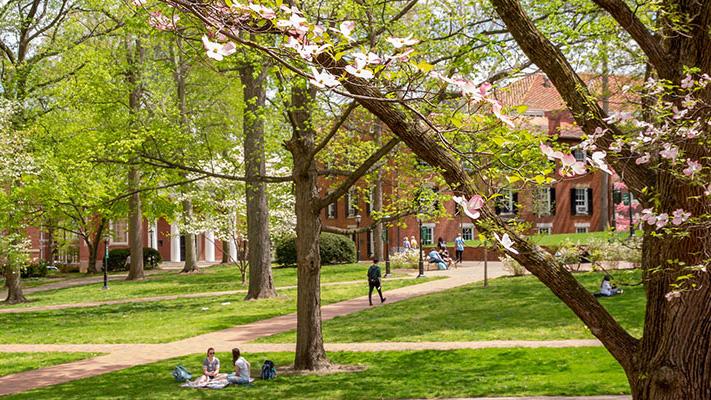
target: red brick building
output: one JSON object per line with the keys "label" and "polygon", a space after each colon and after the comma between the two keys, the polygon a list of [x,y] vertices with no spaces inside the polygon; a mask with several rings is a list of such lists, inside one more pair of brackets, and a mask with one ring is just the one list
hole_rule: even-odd
{"label": "red brick building", "polygon": [[[531,233],[548,234],[586,232],[605,230],[612,222],[614,211],[612,204],[613,178],[602,172],[596,171],[572,178],[558,179],[554,184],[532,188],[518,189],[500,188],[502,195],[497,206],[497,212],[505,218],[514,218],[528,222],[531,227]],[[530,125],[566,144],[574,145],[580,142],[583,133],[575,124],[574,120],[557,91],[544,74],[537,73],[514,82],[496,94],[506,106],[528,106],[522,117]],[[469,218],[460,216],[454,201],[448,201],[444,206],[449,217],[436,220],[422,222],[422,237],[423,247],[432,247],[440,236],[450,243],[460,231],[466,240],[476,238],[476,231]],[[322,212],[322,221],[324,225],[348,228],[371,225],[372,221],[368,201],[352,194],[342,197]],[[421,238],[416,217],[406,217],[401,220],[404,226],[387,228],[387,245],[392,253],[401,250],[403,236]],[[607,81],[608,94],[605,107],[612,109],[625,109],[630,100],[622,94],[621,86],[627,78],[609,77]],[[366,259],[372,256],[374,245],[372,231],[354,235],[359,253],[359,259]],[[465,260],[481,259],[482,249],[467,248],[464,255]],[[393,176],[385,176],[383,183],[384,199],[393,191]],[[593,91],[602,86],[600,77],[584,76]],[[577,149],[574,154],[578,160],[584,160],[587,154]]]}

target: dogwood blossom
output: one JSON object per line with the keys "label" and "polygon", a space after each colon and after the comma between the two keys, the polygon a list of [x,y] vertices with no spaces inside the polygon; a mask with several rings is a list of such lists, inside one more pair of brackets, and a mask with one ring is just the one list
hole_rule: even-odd
{"label": "dogwood blossom", "polygon": [[365,54],[361,52],[357,52],[352,55],[357,59],[361,59],[365,64],[381,64],[382,62],[382,58],[378,55],[369,51],[367,54]]}
{"label": "dogwood blossom", "polygon": [[403,51],[387,57],[388,60],[394,62],[406,62],[409,60],[409,56],[415,51],[413,48],[407,48],[407,49]]}
{"label": "dogwood blossom", "polygon": [[288,30],[292,31],[300,36],[302,36],[308,32],[310,26],[307,22],[305,18],[302,17],[295,12],[293,12],[288,20],[278,20],[276,25],[280,28],[288,29]]}
{"label": "dogwood blossom", "polygon": [[688,167],[683,170],[684,175],[693,177],[694,174],[702,169],[702,165],[698,162],[694,160],[687,160],[687,163]]}
{"label": "dogwood blossom", "polygon": [[224,59],[224,57],[234,54],[236,51],[236,47],[234,43],[230,42],[223,44],[217,43],[210,41],[206,35],[203,35],[202,39],[203,45],[206,51],[207,56],[215,60],[220,61]]}
{"label": "dogwood blossom", "polygon": [[453,200],[462,207],[466,215],[473,219],[478,219],[481,214],[479,210],[483,207],[485,202],[482,196],[478,195],[473,195],[468,202],[464,197],[457,196],[453,196]]}
{"label": "dogwood blossom", "polygon": [[687,212],[686,212],[682,209],[677,209],[671,214],[673,215],[672,224],[676,225],[680,225],[687,220],[691,215],[691,213]]}
{"label": "dogwood blossom", "polygon": [[420,42],[416,39],[412,39],[413,34],[405,38],[391,37],[390,37],[385,40],[390,43],[394,48],[398,49],[403,47],[412,46]]}
{"label": "dogwood blossom", "polygon": [[142,7],[146,4],[146,0],[132,0],[132,4],[137,7]]}
{"label": "dogwood blossom", "polygon": [[642,156],[638,157],[635,161],[636,164],[639,165],[645,164],[649,162],[651,157],[652,156],[648,153],[646,153]]}
{"label": "dogwood blossom", "polygon": [[678,147],[672,145],[668,143],[664,143],[664,150],[660,151],[660,156],[667,159],[672,159],[670,160],[675,161],[678,155]]}
{"label": "dogwood blossom", "polygon": [[332,28],[330,28],[334,31],[339,33],[344,37],[350,41],[354,40],[352,33],[355,28],[355,22],[351,21],[345,21],[341,23],[340,24],[338,29]]}
{"label": "dogwood blossom", "polygon": [[562,152],[558,151],[554,151],[551,147],[543,143],[539,145],[539,146],[544,155],[546,155],[548,159],[552,161],[556,159],[561,159],[565,156]]}
{"label": "dogwood blossom", "polygon": [[276,13],[273,9],[257,4],[250,4],[246,7],[256,13],[261,17],[268,20],[272,20],[272,19],[276,18]]}
{"label": "dogwood blossom", "polygon": [[152,27],[158,30],[164,31],[171,30],[175,29],[176,25],[180,18],[178,15],[175,15],[170,19],[159,11],[155,11],[150,13],[148,24]]}
{"label": "dogwood blossom", "polygon": [[606,156],[606,151],[596,151],[592,153],[591,159],[589,159],[592,165],[596,166],[597,168],[606,173],[612,175],[612,172],[607,164],[604,160]]}
{"label": "dogwood blossom", "polygon": [[559,171],[562,176],[568,177],[572,177],[576,175],[581,175],[586,173],[587,171],[586,167],[584,163],[576,160],[572,154],[568,154],[561,157],[562,166]]}
{"label": "dogwood blossom", "polygon": [[499,237],[497,233],[493,234],[496,239],[504,248],[506,250],[514,254],[519,254],[518,250],[514,249],[513,246],[514,242],[509,237],[508,233],[504,233],[502,237]]}
{"label": "dogwood blossom", "polygon": [[311,83],[320,88],[331,88],[339,85],[339,81],[331,74],[328,71],[324,70],[320,72],[314,67],[312,65],[311,69],[313,77],[310,81]]}
{"label": "dogwood blossom", "polygon": [[345,68],[346,72],[354,76],[365,79],[370,79],[374,77],[374,73],[370,70],[366,69],[366,62],[362,59],[356,58],[354,61],[354,65],[347,65]]}

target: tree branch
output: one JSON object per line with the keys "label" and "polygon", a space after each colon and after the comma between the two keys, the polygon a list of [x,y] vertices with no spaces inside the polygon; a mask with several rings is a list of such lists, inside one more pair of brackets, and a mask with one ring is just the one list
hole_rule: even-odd
{"label": "tree branch", "polygon": [[325,148],[328,143],[333,137],[348,118],[353,110],[358,107],[359,104],[353,100],[344,111],[340,117],[332,127],[329,132],[314,149],[310,157],[312,158],[322,150]]}
{"label": "tree branch", "polygon": [[386,216],[380,219],[375,220],[369,225],[357,228],[340,228],[335,226],[323,225],[321,227],[321,231],[343,235],[348,235],[366,232],[374,229],[377,225],[381,223],[385,223],[397,220],[404,217],[416,214],[418,210],[407,210],[392,216]]}
{"label": "tree branch", "polygon": [[376,152],[367,159],[354,171],[332,192],[320,200],[315,206],[319,210],[334,202],[336,200],[345,194],[360,178],[368,172],[373,165],[377,163],[380,159],[386,155],[400,142],[400,138],[394,137]]}

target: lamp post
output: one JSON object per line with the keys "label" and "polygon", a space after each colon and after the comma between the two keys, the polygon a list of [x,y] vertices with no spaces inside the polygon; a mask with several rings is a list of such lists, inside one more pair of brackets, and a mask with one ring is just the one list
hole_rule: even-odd
{"label": "lamp post", "polygon": [[361,216],[360,214],[356,214],[355,218],[356,226],[356,231],[355,235],[356,243],[356,262],[359,262],[360,258],[360,241],[358,229],[359,229],[361,220]]}
{"label": "lamp post", "polygon": [[418,278],[424,277],[424,266],[423,259],[422,238],[422,221],[419,217],[417,220],[418,221],[419,233],[419,261],[418,263],[419,273],[417,277]]}
{"label": "lamp post", "polygon": [[391,275],[390,267],[389,250],[389,241],[388,232],[389,228],[386,224],[383,231],[385,246],[385,266],[386,268],[385,277],[390,277]]}
{"label": "lamp post", "polygon": [[107,290],[108,288],[108,281],[107,272],[109,257],[109,247],[110,237],[106,235],[105,240],[104,254],[103,277],[103,290]]}

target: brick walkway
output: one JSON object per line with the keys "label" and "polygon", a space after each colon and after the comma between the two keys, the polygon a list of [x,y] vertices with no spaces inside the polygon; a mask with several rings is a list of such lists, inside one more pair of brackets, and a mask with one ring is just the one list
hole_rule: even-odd
{"label": "brick walkway", "polygon": [[[234,347],[242,347],[247,343],[262,337],[296,329],[296,313],[286,315],[280,316],[165,344],[79,345],[0,345],[0,351],[10,352],[25,351],[33,352],[44,351],[74,352],[91,350],[110,353],[94,358],[0,377],[0,396],[103,374],[131,367],[196,353],[202,353],[206,347],[213,346],[219,351],[228,351]],[[442,276],[447,278],[392,290],[386,290],[387,304],[442,291],[483,280],[483,268],[460,268],[452,271],[428,271],[427,276]],[[368,309],[367,296],[361,297],[321,307],[323,321],[340,316]],[[494,278],[506,274],[499,265],[489,265],[489,277]]]}

